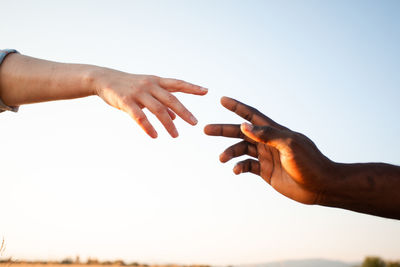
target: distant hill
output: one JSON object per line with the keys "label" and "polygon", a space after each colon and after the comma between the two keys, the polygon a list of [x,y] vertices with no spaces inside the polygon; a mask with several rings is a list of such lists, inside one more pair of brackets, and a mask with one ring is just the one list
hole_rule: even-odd
{"label": "distant hill", "polygon": [[357,266],[357,264],[353,263],[349,263],[338,261],[331,260],[317,259],[307,259],[305,260],[287,260],[283,261],[266,263],[258,264],[250,264],[238,265],[234,265],[234,267],[350,267]]}

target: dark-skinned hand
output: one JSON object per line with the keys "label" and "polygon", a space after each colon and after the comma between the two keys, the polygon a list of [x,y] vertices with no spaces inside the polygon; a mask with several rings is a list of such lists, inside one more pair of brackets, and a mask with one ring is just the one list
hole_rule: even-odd
{"label": "dark-skinned hand", "polygon": [[250,172],[260,176],[277,191],[286,196],[292,199],[305,204],[318,204],[319,200],[331,178],[335,164],[321,153],[313,142],[305,136],[299,133],[293,131],[275,122],[254,108],[228,97],[223,97],[220,102],[224,107],[240,116],[251,123],[235,124],[210,124],[205,127],[204,132],[208,135],[242,139],[241,141],[226,149],[220,156],[220,161],[224,163],[234,158],[244,155],[247,155],[253,158],[241,161],[236,164],[233,170],[235,174]]}

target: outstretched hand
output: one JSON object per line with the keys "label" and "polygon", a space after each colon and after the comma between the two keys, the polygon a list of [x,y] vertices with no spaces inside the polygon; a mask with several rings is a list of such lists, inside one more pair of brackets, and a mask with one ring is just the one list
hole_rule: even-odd
{"label": "outstretched hand", "polygon": [[206,126],[204,130],[207,135],[218,136],[243,139],[240,142],[226,149],[220,156],[220,161],[224,163],[234,158],[244,155],[247,155],[253,158],[241,161],[236,164],[233,170],[235,174],[250,172],[260,176],[277,191],[286,196],[292,199],[305,204],[319,204],[319,200],[324,192],[326,186],[333,175],[335,163],[331,161],[321,153],[312,141],[302,134],[295,132],[275,122],[257,110],[236,100],[227,97],[223,97],[220,102],[224,107],[250,122],[251,124],[245,123],[241,124],[211,124]]}
{"label": "outstretched hand", "polygon": [[180,80],[147,75],[138,75],[125,73],[109,69],[105,69],[101,74],[95,87],[96,94],[100,96],[105,102],[116,108],[124,111],[132,117],[148,135],[155,139],[158,135],[157,132],[149,121],[142,109],[146,108],[155,115],[164,126],[169,133],[174,138],[178,136],[178,132],[173,122],[176,114],[188,123],[192,125],[197,125],[197,120],[193,115],[172,93],[177,92],[198,95],[205,95],[208,89]]}
{"label": "outstretched hand", "polygon": [[1,66],[0,97],[4,104],[10,107],[15,107],[25,104],[84,97],[92,95],[98,95],[108,104],[129,114],[143,129],[151,138],[156,138],[158,134],[141,109],[146,108],[155,115],[164,126],[172,137],[177,137],[178,133],[173,121],[177,115],[187,122],[192,125],[197,124],[197,120],[172,93],[177,92],[198,95],[206,95],[208,90],[202,87],[179,80],[148,75],[139,75],[127,73],[116,70],[91,65],[60,63],[38,59],[14,53],[8,56]]}

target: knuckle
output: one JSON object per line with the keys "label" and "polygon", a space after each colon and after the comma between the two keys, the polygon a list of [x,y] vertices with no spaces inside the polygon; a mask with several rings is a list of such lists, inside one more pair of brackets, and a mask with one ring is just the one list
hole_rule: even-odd
{"label": "knuckle", "polygon": [[128,105],[132,102],[132,98],[128,95],[124,95],[126,96],[122,96],[120,99],[121,103],[124,105]]}
{"label": "knuckle", "polygon": [[138,81],[138,87],[142,89],[149,88],[153,83],[154,82],[150,79],[152,78],[146,77]]}
{"label": "knuckle", "polygon": [[175,82],[178,87],[184,86],[186,83],[185,81],[177,79]]}
{"label": "knuckle", "polygon": [[255,114],[260,113],[261,113],[259,110],[253,107],[250,107],[251,112]]}
{"label": "knuckle", "polygon": [[178,100],[174,95],[170,94],[169,93],[166,97],[166,101],[169,103],[174,103],[178,102]]}
{"label": "knuckle", "polygon": [[166,110],[164,106],[160,104],[158,106],[157,104],[154,108],[154,112],[157,114],[160,114],[165,112]]}
{"label": "knuckle", "polygon": [[143,114],[137,114],[139,115],[135,115],[135,117],[134,117],[137,123],[139,124],[143,124],[147,119],[145,115]]}
{"label": "knuckle", "polygon": [[243,116],[245,120],[250,121],[252,120],[253,114],[251,113],[247,113]]}
{"label": "knuckle", "polygon": [[246,160],[242,162],[242,168],[243,172],[248,172],[250,168],[250,160]]}
{"label": "knuckle", "polygon": [[286,138],[285,137],[285,142],[288,148],[292,149],[292,150],[296,148],[298,146],[299,142],[299,136],[292,132],[291,133],[290,132]]}
{"label": "knuckle", "polygon": [[261,132],[264,137],[266,137],[270,136],[272,132],[272,128],[268,126],[265,126],[261,128]]}
{"label": "knuckle", "polygon": [[286,137],[284,141],[285,141],[287,147],[292,148],[294,148],[295,144],[295,140],[291,137]]}
{"label": "knuckle", "polygon": [[145,95],[148,94],[145,90],[147,88],[143,87],[144,88],[140,87],[139,88],[135,88],[135,89],[132,93],[131,97],[137,100],[139,100],[143,98],[144,98]]}

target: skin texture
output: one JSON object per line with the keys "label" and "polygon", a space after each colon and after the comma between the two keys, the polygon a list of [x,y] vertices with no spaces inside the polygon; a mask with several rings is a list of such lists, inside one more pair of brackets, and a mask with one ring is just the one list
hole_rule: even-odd
{"label": "skin texture", "polygon": [[400,167],[382,163],[347,164],[335,163],[322,154],[313,142],[303,134],[295,132],[275,122],[257,110],[236,100],[224,96],[220,103],[225,107],[251,123],[235,124],[211,124],[206,126],[204,130],[207,135],[242,139],[241,141],[226,149],[220,156],[220,161],[224,163],[234,158],[244,155],[252,157],[237,163],[233,170],[235,174],[250,172],[260,176],[277,191],[289,198],[304,204],[315,204],[346,209],[391,218],[400,219],[400,171]]}
{"label": "skin texture", "polygon": [[146,108],[158,118],[172,137],[177,137],[178,133],[173,121],[177,115],[191,125],[197,125],[197,120],[193,115],[172,93],[179,92],[197,95],[205,95],[208,90],[202,87],[180,80],[168,78],[163,78],[151,75],[143,75],[131,74],[111,69],[91,65],[58,63],[34,58],[18,54],[9,54],[0,67],[0,97],[4,103],[10,106],[17,106],[25,104],[56,100],[77,98],[95,95],[99,96],[108,104],[129,114],[150,137],[156,138],[158,134],[147,118],[142,109]]}

